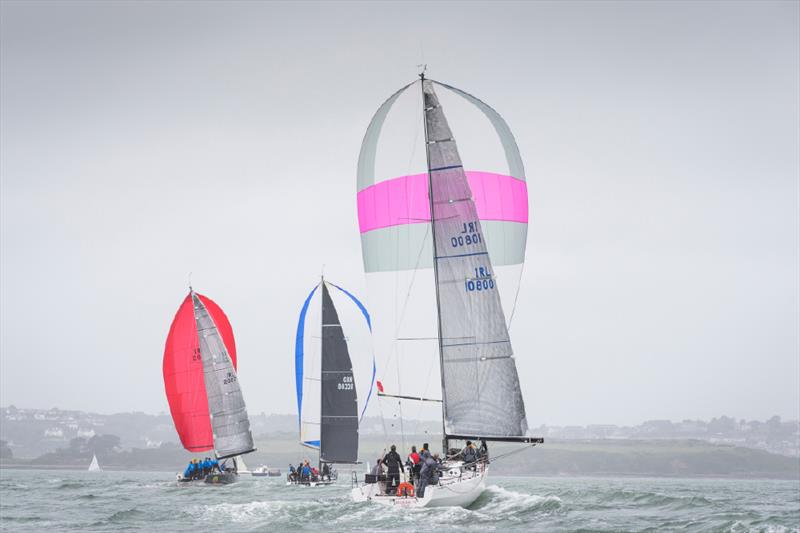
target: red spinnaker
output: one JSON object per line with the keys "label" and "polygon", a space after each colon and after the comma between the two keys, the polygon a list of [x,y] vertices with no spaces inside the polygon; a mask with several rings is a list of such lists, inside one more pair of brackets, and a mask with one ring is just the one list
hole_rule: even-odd
{"label": "red spinnaker", "polygon": [[[174,423],[182,444],[187,451],[198,452],[213,449],[213,439],[203,373],[203,366],[199,351],[199,343],[192,302],[191,293],[185,299],[179,308],[171,325],[165,347],[163,362],[163,373],[166,393]],[[214,322],[230,355],[234,368],[237,366],[236,349],[232,328],[227,317],[218,305],[209,298],[198,294]]]}

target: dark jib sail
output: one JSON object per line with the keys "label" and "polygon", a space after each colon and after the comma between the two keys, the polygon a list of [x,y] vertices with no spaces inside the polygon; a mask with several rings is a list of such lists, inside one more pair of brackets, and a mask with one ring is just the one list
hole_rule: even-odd
{"label": "dark jib sail", "polygon": [[528,432],[525,410],[511,344],[492,266],[471,190],[452,134],[431,81],[424,78],[423,85],[431,201],[433,214],[434,253],[439,312],[445,429],[446,435],[473,435],[483,437],[522,437]]}
{"label": "dark jib sail", "polygon": [[255,450],[246,409],[236,372],[222,338],[212,318],[201,300],[196,293],[192,292],[192,297],[201,358],[203,363],[204,379],[215,449],[218,458],[225,458],[247,453]]}
{"label": "dark jib sail", "polygon": [[322,282],[322,316],[321,401],[320,461],[331,463],[356,463],[358,454],[358,406],[352,366],[347,345],[338,316],[325,283]]}

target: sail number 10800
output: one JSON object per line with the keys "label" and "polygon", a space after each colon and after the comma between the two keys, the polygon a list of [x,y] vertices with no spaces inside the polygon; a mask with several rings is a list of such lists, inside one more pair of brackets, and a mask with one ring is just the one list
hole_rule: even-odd
{"label": "sail number 10800", "polygon": [[458,247],[475,244],[482,242],[477,221],[473,222],[467,222],[463,223],[463,228],[460,235],[451,238],[451,247]]}
{"label": "sail number 10800", "polygon": [[345,376],[342,378],[342,382],[338,383],[337,386],[338,390],[353,390],[354,385],[352,376]]}
{"label": "sail number 10800", "polygon": [[495,283],[492,275],[489,269],[485,267],[477,267],[475,270],[475,279],[465,279],[465,288],[467,292],[475,291],[490,290],[495,289]]}

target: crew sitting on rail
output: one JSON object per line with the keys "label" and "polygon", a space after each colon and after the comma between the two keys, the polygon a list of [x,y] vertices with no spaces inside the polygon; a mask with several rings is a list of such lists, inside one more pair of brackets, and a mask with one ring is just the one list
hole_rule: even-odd
{"label": "crew sitting on rail", "polygon": [[304,464],[303,464],[300,477],[301,481],[302,481],[306,482],[311,480],[311,476],[312,472],[308,460],[305,460]]}
{"label": "crew sitting on rail", "polygon": [[465,447],[461,452],[461,454],[465,467],[475,471],[476,468],[476,464],[479,458],[478,455],[478,451],[475,447],[472,442],[468,440]]}
{"label": "crew sitting on rail", "polygon": [[478,451],[478,457],[484,461],[488,463],[489,457],[488,447],[486,441],[487,440],[481,440],[481,445]]}
{"label": "crew sitting on rail", "polygon": [[197,459],[192,459],[189,463],[183,474],[183,479],[195,479],[198,474],[198,470],[196,462],[197,462]]}

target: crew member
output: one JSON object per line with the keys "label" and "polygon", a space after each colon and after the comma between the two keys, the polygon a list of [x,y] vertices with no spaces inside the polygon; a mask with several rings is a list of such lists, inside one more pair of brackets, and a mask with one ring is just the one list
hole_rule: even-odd
{"label": "crew member", "polygon": [[185,470],[183,474],[183,478],[188,479],[192,479],[194,475],[195,468],[194,459],[190,461],[190,462]]}
{"label": "crew member", "polygon": [[390,448],[390,452],[385,455],[382,462],[387,465],[387,476],[386,493],[389,494],[393,493],[400,484],[400,471],[404,472],[404,468],[401,457],[396,451],[396,447],[393,443]]}
{"label": "crew member", "polygon": [[420,498],[424,497],[425,489],[427,485],[439,482],[438,481],[438,475],[434,479],[438,466],[437,462],[427,449],[423,449],[422,456],[422,464],[416,489],[416,496]]}
{"label": "crew member", "polygon": [[475,464],[478,459],[478,452],[471,441],[468,440],[465,447],[462,451],[462,456],[465,466],[473,470],[475,469]]}
{"label": "crew member", "polygon": [[421,466],[421,460],[420,456],[417,452],[417,447],[412,445],[411,452],[408,456],[406,464],[409,466],[409,472],[411,476],[411,480],[413,484],[415,478],[418,477]]}

